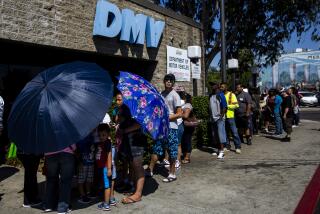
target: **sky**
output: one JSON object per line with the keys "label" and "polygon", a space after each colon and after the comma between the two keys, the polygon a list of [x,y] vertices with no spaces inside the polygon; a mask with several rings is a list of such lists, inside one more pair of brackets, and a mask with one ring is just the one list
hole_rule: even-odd
{"label": "sky", "polygon": [[[320,41],[317,42],[311,41],[311,32],[312,32],[311,30],[307,32],[302,34],[300,41],[299,43],[296,33],[294,33],[291,35],[291,39],[283,44],[284,46],[284,51],[287,52],[291,52],[295,50],[296,48],[300,48],[316,50],[320,50]],[[219,67],[218,65],[220,58],[220,54],[218,54],[213,60],[213,61],[210,66]]]}

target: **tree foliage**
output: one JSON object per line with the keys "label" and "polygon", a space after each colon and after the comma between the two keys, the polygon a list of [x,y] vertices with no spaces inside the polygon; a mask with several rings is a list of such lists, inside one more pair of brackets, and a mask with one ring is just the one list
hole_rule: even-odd
{"label": "tree foliage", "polygon": [[[311,39],[316,40],[320,40],[320,0],[225,0],[226,26],[227,58],[233,57],[238,58],[240,54],[240,50],[247,49],[253,54],[254,58],[259,60],[263,59],[264,64],[270,64],[274,62],[283,50],[283,43],[289,39],[294,31],[300,38],[303,32],[313,29]],[[205,45],[205,59],[206,71],[210,64],[213,59],[220,51],[220,29],[219,25],[220,15],[220,0],[152,0],[155,3],[171,9],[178,13],[192,18],[196,21],[202,23],[204,31],[203,30]]]}

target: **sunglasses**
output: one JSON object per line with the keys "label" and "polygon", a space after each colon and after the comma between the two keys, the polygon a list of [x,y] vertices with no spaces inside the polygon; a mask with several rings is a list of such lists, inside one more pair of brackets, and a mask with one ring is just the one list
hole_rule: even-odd
{"label": "sunglasses", "polygon": [[171,79],[164,79],[164,82],[169,82],[167,81],[171,82],[175,82]]}

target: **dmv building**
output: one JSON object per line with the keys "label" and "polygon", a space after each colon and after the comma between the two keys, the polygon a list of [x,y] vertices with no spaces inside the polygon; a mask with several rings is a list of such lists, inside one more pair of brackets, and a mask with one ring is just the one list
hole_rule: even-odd
{"label": "dmv building", "polygon": [[2,0],[0,6],[1,13],[0,44],[2,56],[0,60],[0,91],[7,102],[12,102],[23,87],[29,81],[38,73],[48,67],[63,63],[79,60],[97,63],[109,72],[116,83],[116,77],[120,71],[128,71],[142,76],[153,83],[160,91],[164,89],[163,82],[164,75],[168,73],[174,73],[177,79],[176,85],[193,95],[204,95],[204,59],[202,47],[202,26],[191,19],[177,14],[170,10],[163,8],[145,0],[78,0],[74,1],[56,0],[32,0],[28,1],[12,0]]}

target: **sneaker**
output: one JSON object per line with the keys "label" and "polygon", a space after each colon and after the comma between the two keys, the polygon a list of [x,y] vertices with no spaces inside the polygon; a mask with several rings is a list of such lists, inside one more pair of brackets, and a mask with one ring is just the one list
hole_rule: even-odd
{"label": "sneaker", "polygon": [[167,168],[170,167],[170,162],[168,160],[164,159],[163,160],[162,165]]}
{"label": "sneaker", "polygon": [[42,204],[42,202],[39,198],[39,200],[34,201],[36,202],[28,203],[24,203],[22,206],[22,207],[27,208],[28,208],[40,205]]}
{"label": "sneaker", "polygon": [[111,206],[116,206],[117,204],[117,202],[115,198],[113,197],[111,198],[110,199],[110,203],[109,201],[110,205]]}
{"label": "sneaker", "polygon": [[292,128],[296,128],[300,126],[297,125],[292,125]]}
{"label": "sneaker", "polygon": [[229,148],[225,147],[224,147],[223,151],[225,152],[229,152],[231,150]]}
{"label": "sneaker", "polygon": [[239,149],[237,149],[234,151],[238,154],[241,154],[241,149],[237,148]]}
{"label": "sneaker", "polygon": [[219,154],[217,152],[213,152],[212,154],[213,156],[217,156]]}
{"label": "sneaker", "polygon": [[181,165],[179,161],[179,160],[176,160],[175,164],[175,168],[178,169],[182,168],[181,167]]}
{"label": "sneaker", "polygon": [[59,211],[58,214],[66,214],[71,212],[72,210],[68,208],[67,211],[63,212]]}
{"label": "sneaker", "polygon": [[77,201],[82,204],[87,204],[91,202],[91,199],[86,196],[83,196]]}
{"label": "sneaker", "polygon": [[162,165],[170,165],[170,163],[167,159],[163,159]]}
{"label": "sneaker", "polygon": [[224,159],[224,152],[220,152],[217,158],[217,159],[221,160]]}
{"label": "sneaker", "polygon": [[247,145],[252,145],[252,140],[251,139],[247,139]]}
{"label": "sneaker", "polygon": [[110,211],[110,205],[104,202],[103,202],[98,205],[98,209],[105,211]]}
{"label": "sneaker", "polygon": [[45,213],[50,212],[54,211],[53,210],[48,208],[49,209],[44,209],[44,211]]}

